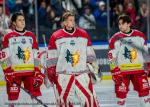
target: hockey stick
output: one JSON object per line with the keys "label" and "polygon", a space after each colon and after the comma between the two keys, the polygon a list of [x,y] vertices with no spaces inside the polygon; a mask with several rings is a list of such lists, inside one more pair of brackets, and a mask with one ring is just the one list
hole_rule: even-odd
{"label": "hockey stick", "polygon": [[31,98],[35,99],[36,101],[45,107],[49,107],[45,104],[39,99],[35,96],[33,95],[27,90],[16,82],[14,82],[17,86],[26,92],[27,94],[31,96]]}
{"label": "hockey stick", "polygon": [[[48,74],[47,74],[47,71],[45,69],[47,68],[45,66],[47,65],[44,63],[43,67],[42,68],[44,69],[44,75],[45,75],[44,85],[45,84],[46,88],[49,88],[50,87],[50,83],[48,82],[49,80],[48,80],[48,77],[47,78]],[[46,39],[45,39],[45,35],[42,35],[43,41],[44,42],[44,47],[46,48],[44,50],[43,53],[45,53],[47,57],[47,54],[49,54],[47,53],[47,45],[46,45]],[[46,62],[46,60],[44,59],[44,62]],[[47,80],[48,80],[48,81]]]}
{"label": "hockey stick", "polygon": [[[46,42],[45,36],[46,35],[42,35],[44,43],[45,51],[48,55]],[[57,100],[55,89],[54,87],[55,85],[53,82],[52,86],[53,84],[52,88],[53,87],[55,98],[56,103],[57,102],[56,98]],[[45,73],[45,78],[47,78],[49,82],[49,80],[47,76],[48,76],[46,69],[45,71],[44,75]],[[47,85],[46,83],[46,87],[49,88],[50,86],[51,85]]]}

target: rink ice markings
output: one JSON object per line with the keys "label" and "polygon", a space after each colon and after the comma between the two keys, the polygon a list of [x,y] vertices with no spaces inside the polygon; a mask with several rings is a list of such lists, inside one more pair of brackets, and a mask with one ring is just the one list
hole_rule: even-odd
{"label": "rink ice markings", "polygon": [[[94,88],[97,94],[97,96],[100,102],[100,106],[103,107],[116,107],[116,100],[114,90],[114,86],[112,81],[103,81],[102,83],[95,85],[94,84]],[[44,103],[56,103],[55,98],[54,92],[52,87],[49,88],[51,89],[46,89],[45,86],[42,86],[42,92],[43,96],[41,98]],[[139,106],[138,100],[139,102],[137,94],[135,91],[134,92],[131,85],[130,88],[131,89],[128,94],[127,101],[127,107],[139,107],[138,104]],[[8,107],[3,103],[8,103],[6,94],[5,87],[0,87],[0,107]],[[19,101],[17,102],[22,103],[26,103],[26,99],[27,101],[27,103],[32,103],[31,98],[30,100],[29,94],[28,96],[25,92],[24,93],[22,89],[21,92],[21,93],[19,97]],[[31,107],[33,106],[25,105],[20,105],[18,106],[16,107]],[[48,107],[55,107],[55,105],[48,105]],[[76,106],[74,107],[78,107],[80,106]],[[77,99],[76,101],[78,101]]]}

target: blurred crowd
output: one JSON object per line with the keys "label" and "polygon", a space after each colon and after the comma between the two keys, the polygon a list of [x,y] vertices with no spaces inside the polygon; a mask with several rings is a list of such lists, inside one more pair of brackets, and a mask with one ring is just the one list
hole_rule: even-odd
{"label": "blurred crowd", "polygon": [[[40,39],[44,33],[46,36],[47,43],[48,41],[52,32],[61,27],[61,17],[62,13],[66,10],[69,10],[74,11],[77,17],[76,18],[77,25],[82,28],[86,30],[89,34],[93,42],[94,41],[107,41],[108,39],[108,35],[111,35],[110,36],[118,30],[117,20],[118,16],[123,14],[127,14],[131,17],[132,21],[132,24],[133,28],[139,29],[141,31],[146,34],[147,34],[147,19],[149,16],[149,8],[147,4],[147,0],[109,0],[109,4],[108,5],[108,0],[37,0],[37,6],[35,5],[36,1],[34,0],[5,0],[5,10],[4,10],[3,6],[3,2],[4,0],[0,0],[0,35],[3,35],[10,30],[7,29],[11,26],[10,18],[13,13],[19,11],[23,12],[26,18],[26,28],[35,32],[35,20],[36,14],[38,19],[39,42],[42,43],[42,39]],[[37,10],[37,14],[35,13],[36,8]]]}

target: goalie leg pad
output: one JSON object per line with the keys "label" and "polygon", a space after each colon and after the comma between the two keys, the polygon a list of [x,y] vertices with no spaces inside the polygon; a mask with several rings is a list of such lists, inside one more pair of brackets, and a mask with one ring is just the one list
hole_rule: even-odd
{"label": "goalie leg pad", "polygon": [[97,97],[95,91],[93,87],[92,82],[90,75],[87,74],[87,73],[83,73],[85,74],[82,74],[76,77],[75,82],[76,89],[76,93],[78,97],[81,102],[80,101],[81,105],[81,106],[86,107],[84,106],[91,107],[99,107],[99,100],[98,102]]}

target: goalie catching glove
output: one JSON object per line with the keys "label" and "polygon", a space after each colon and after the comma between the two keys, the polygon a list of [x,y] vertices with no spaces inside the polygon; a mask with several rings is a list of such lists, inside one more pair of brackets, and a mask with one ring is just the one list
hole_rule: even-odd
{"label": "goalie catching glove", "polygon": [[92,83],[95,84],[101,81],[102,77],[102,74],[97,64],[95,63],[89,64],[91,63],[87,63],[87,65],[90,71],[90,73],[92,77]]}

